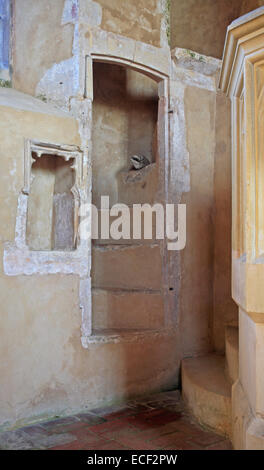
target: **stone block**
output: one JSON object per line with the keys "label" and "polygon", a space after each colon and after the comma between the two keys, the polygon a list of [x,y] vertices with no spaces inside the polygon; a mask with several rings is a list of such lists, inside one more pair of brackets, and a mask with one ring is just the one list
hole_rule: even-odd
{"label": "stone block", "polygon": [[92,302],[93,308],[93,327],[96,329],[118,329],[122,328],[143,329],[157,329],[162,327],[164,322],[164,310],[162,293],[156,292],[145,292],[121,291],[94,289]]}
{"label": "stone block", "polygon": [[183,396],[189,407],[199,421],[213,429],[220,434],[227,436],[231,436],[231,387],[226,378],[224,372],[224,357],[215,354],[211,354],[206,356],[196,358],[184,359],[182,363],[182,384]]}
{"label": "stone block", "polygon": [[160,290],[162,283],[162,261],[160,249],[159,245],[153,245],[147,246],[143,245],[119,246],[93,247],[92,282],[94,287],[107,288],[130,289],[141,289]]}

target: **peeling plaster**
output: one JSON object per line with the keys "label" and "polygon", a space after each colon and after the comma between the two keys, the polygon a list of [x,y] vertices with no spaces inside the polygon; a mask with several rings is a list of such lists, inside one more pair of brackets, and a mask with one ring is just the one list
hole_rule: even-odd
{"label": "peeling plaster", "polygon": [[31,251],[27,248],[20,249],[11,243],[5,243],[4,260],[4,273],[9,276],[28,275],[32,275],[36,274],[40,275],[51,274],[71,274],[84,275],[88,273],[87,259],[84,257],[85,253],[80,251],[69,254],[68,252],[59,252]]}
{"label": "peeling plaster", "polygon": [[[164,45],[163,49],[113,33],[104,31],[100,29],[102,18],[102,7],[96,2],[88,0],[65,0],[61,23],[63,25],[70,23],[74,24],[74,38],[71,58],[55,64],[46,72],[37,85],[36,94],[45,96],[48,102],[50,101],[63,110],[68,110],[79,121],[79,132],[81,139],[81,149],[83,153],[83,170],[86,175],[86,187],[79,188],[83,199],[90,203],[91,198],[91,154],[92,92],[85,98],[85,73],[87,65],[87,60],[91,60],[94,54],[103,54],[107,56],[120,57],[120,61],[129,60],[132,64],[137,63],[139,68],[151,70],[162,79],[169,75],[171,61],[165,26],[161,32]],[[88,347],[87,339],[91,334],[91,280],[90,276],[91,248],[88,243],[84,248],[83,256],[84,260],[79,260],[78,256],[68,259],[69,253],[39,253],[42,265],[37,273],[52,272],[74,273],[80,276],[79,298],[82,315],[82,325],[81,330],[83,347]],[[29,259],[29,265],[26,269],[26,273],[33,273],[36,267],[34,253],[23,249]],[[157,7],[157,12],[164,12],[164,0],[159,0]],[[9,249],[15,250],[7,245],[6,250],[5,266],[8,270]],[[51,254],[52,258],[51,266],[46,265]],[[90,78],[88,86],[92,90],[92,80]],[[84,264],[86,259],[86,271]],[[86,83],[86,94],[88,88]],[[17,270],[21,269],[17,266]]]}
{"label": "peeling plaster", "polygon": [[70,251],[33,251],[28,248],[26,241],[26,228],[27,222],[28,200],[30,189],[32,157],[32,152],[34,149],[38,152],[59,153],[66,155],[66,159],[72,156],[75,160],[75,169],[76,173],[75,188],[78,195],[79,204],[87,202],[87,188],[90,187],[85,176],[88,172],[87,157],[86,152],[79,152],[78,147],[68,146],[64,148],[54,144],[40,144],[27,140],[25,141],[24,170],[24,190],[19,194],[18,201],[15,234],[15,238],[14,242],[7,242],[4,246],[4,256],[3,263],[4,273],[9,276],[26,275],[64,274],[69,275],[78,275],[80,278],[79,295],[80,307],[82,315],[82,335],[87,335],[91,334],[91,286],[90,273],[91,259],[90,240],[80,240],[76,250]]}
{"label": "peeling plaster", "polygon": [[[36,93],[45,95],[47,99],[64,109],[70,109],[71,114],[78,120],[83,156],[84,173],[87,175],[86,186],[81,188],[82,196],[88,203],[91,199],[91,153],[92,93],[84,100],[85,72],[88,60],[92,61],[93,54],[120,57],[120,62],[127,61],[138,64],[139,69],[146,67],[150,70],[157,71],[161,79],[170,76],[170,151],[170,163],[169,188],[170,200],[179,202],[182,194],[190,191],[190,171],[189,152],[187,146],[185,106],[185,90],[187,86],[193,86],[216,92],[216,77],[220,67],[221,61],[178,48],[172,52],[172,61],[167,43],[167,38],[163,49],[159,48],[116,34],[103,31],[99,28],[102,17],[102,7],[95,2],[89,1],[65,0],[61,24],[74,23],[73,57],[52,66],[44,75],[37,86]],[[91,247],[86,244],[83,248],[82,258],[75,254],[63,253],[48,253],[42,252],[34,253],[25,248],[25,241],[16,237],[16,250],[10,244],[6,246],[4,262],[6,272],[10,275],[22,274],[61,272],[67,274],[78,274],[80,278],[79,298],[82,315],[82,322],[81,331],[83,347],[88,347],[91,330],[91,280],[90,276],[91,252]],[[23,214],[18,211],[17,226],[24,224]],[[22,264],[26,264],[26,269],[21,267],[15,258],[20,256]],[[88,85],[92,91],[92,81],[90,77]],[[23,206],[25,202],[22,196],[19,204]],[[159,8],[164,9],[163,0],[159,4]],[[13,265],[10,269],[10,260],[13,255]],[[21,258],[20,248],[25,253]],[[169,262],[175,264],[175,257]]]}
{"label": "peeling plaster", "polygon": [[185,90],[187,86],[191,86],[205,89],[216,93],[217,89],[218,75],[220,71],[221,61],[217,59],[209,57],[181,48],[177,48],[172,51],[170,90],[170,143],[171,147],[170,168],[170,186],[171,196],[176,197],[176,193],[190,192],[190,169],[189,154],[187,145],[185,107],[184,100]]}
{"label": "peeling plaster", "polygon": [[[195,52],[180,48],[176,48],[171,53],[170,94],[170,111],[169,115],[170,123],[170,163],[169,186],[169,194],[170,202],[176,204],[181,202],[183,194],[191,191],[190,160],[187,138],[185,98],[186,89],[190,86],[196,88],[204,89],[216,94],[218,80],[221,64],[220,60],[198,54]],[[179,321],[180,303],[180,296],[183,271],[181,265],[181,252],[170,252],[169,257],[169,284],[174,290],[171,296],[169,292],[169,304],[172,317],[175,325]]]}
{"label": "peeling plaster", "polygon": [[35,93],[36,96],[45,96],[48,102],[50,101],[64,110],[68,110],[71,97],[78,95],[79,91],[80,79],[79,71],[80,67],[79,58],[79,27],[78,23],[79,15],[79,0],[66,0],[64,6],[61,23],[62,25],[70,23],[74,24],[74,33],[72,53],[74,56],[59,63],[55,63],[51,68],[47,70],[37,85]]}
{"label": "peeling plaster", "polygon": [[76,274],[83,276],[88,275],[89,264],[87,258],[87,248],[85,244],[81,244],[76,250],[71,252],[49,251],[30,251],[26,244],[26,229],[27,217],[28,195],[21,193],[18,198],[18,203],[14,242],[6,242],[4,246],[4,256],[3,263],[4,273],[9,276],[41,274],[54,274],[58,273],[67,274]]}
{"label": "peeling plaster", "polygon": [[82,22],[90,26],[100,26],[102,21],[102,7],[96,2],[88,0],[79,0],[80,4],[80,17],[82,18]]}
{"label": "peeling plaster", "polygon": [[206,56],[202,54],[197,53],[194,51],[187,50],[182,48],[174,48],[171,53],[172,58],[176,64],[181,67],[201,73],[202,75],[211,76],[215,74],[220,72],[222,61],[213,57]]}
{"label": "peeling plaster", "polygon": [[15,244],[18,248],[23,249],[26,247],[26,237],[25,239],[26,230],[25,232],[27,213],[27,208],[28,196],[24,194],[20,194],[18,198],[17,217],[16,216],[15,238]]}
{"label": "peeling plaster", "polygon": [[170,109],[172,112],[170,115],[170,153],[171,151],[170,160],[170,191],[171,197],[175,191],[182,193],[190,191],[190,171],[189,152],[187,148],[186,123],[184,96],[186,87],[179,82],[171,83],[171,88]]}
{"label": "peeling plaster", "polygon": [[220,73],[221,61],[217,59],[201,55],[194,52],[179,48],[177,48],[172,51],[172,60],[171,81],[179,82],[183,85],[188,86],[194,86],[211,91],[216,92],[218,88],[218,78]]}
{"label": "peeling plaster", "polygon": [[74,24],[74,37],[73,42],[72,57],[59,63],[55,63],[50,69],[46,71],[44,75],[39,82],[35,92],[36,96],[45,96],[47,101],[51,101],[62,109],[69,109],[71,98],[80,95],[78,94],[84,90],[80,90],[81,75],[84,76],[83,69],[84,65],[80,59],[82,49],[80,44],[79,29],[79,23],[81,18],[81,22],[89,27],[96,27],[100,26],[102,18],[102,7],[97,3],[93,1],[75,0],[66,0],[64,6],[61,23],[63,25],[70,23]]}
{"label": "peeling plaster", "polygon": [[79,295],[80,302],[80,306],[82,317],[81,332],[82,336],[81,339],[83,347],[85,348],[87,347],[87,343],[85,339],[86,337],[91,335],[92,331],[92,317],[91,312],[92,312],[91,289],[91,277],[87,277],[80,280]]}
{"label": "peeling plaster", "polygon": [[170,48],[168,41],[167,26],[168,28],[168,20],[166,17],[167,4],[167,0],[158,0],[157,5],[157,11],[162,14],[161,26],[160,37],[160,44],[162,48]]}
{"label": "peeling plaster", "polygon": [[172,81],[179,82],[183,85],[188,86],[193,86],[215,92],[217,87],[215,77],[208,77],[202,74],[195,71],[185,69],[178,67],[174,64],[172,65],[173,73]]}
{"label": "peeling plaster", "polygon": [[51,101],[62,109],[68,110],[70,98],[78,94],[79,86],[79,74],[78,59],[75,55],[74,57],[53,65],[44,75],[38,84],[36,90],[36,96],[40,96],[42,95],[46,97],[47,101]]}
{"label": "peeling plaster", "polygon": [[63,111],[58,107],[57,107],[52,104],[48,104],[34,97],[25,94],[14,89],[2,88],[0,86],[0,105],[3,106],[21,110],[44,114],[49,114],[60,117],[68,118],[70,117],[68,112]]}
{"label": "peeling plaster", "polygon": [[70,23],[74,23],[78,21],[79,13],[79,0],[65,0],[64,6],[61,23],[63,25]]}
{"label": "peeling plaster", "polygon": [[[102,18],[102,9],[96,2],[79,0],[65,0],[61,24],[74,23],[74,36],[72,53],[73,57],[52,66],[45,74],[40,81],[36,89],[36,95],[43,95],[62,109],[70,110],[79,123],[79,132],[81,139],[81,148],[83,152],[83,171],[85,175],[85,185],[79,189],[82,200],[88,202],[91,200],[91,162],[90,164],[92,104],[90,100],[79,99],[84,95],[85,73],[84,58],[80,51],[83,50],[80,43],[79,26],[80,17],[86,23],[91,26],[99,26]],[[87,347],[83,338],[91,334],[92,319],[90,264],[91,266],[91,253],[90,242],[84,244],[81,252],[80,250],[81,257],[73,256],[68,260],[69,253],[63,253],[65,265],[58,264],[56,259],[52,269],[59,269],[61,273],[72,270],[81,276],[79,290],[79,299],[82,318],[81,329],[82,342],[83,347]]]}

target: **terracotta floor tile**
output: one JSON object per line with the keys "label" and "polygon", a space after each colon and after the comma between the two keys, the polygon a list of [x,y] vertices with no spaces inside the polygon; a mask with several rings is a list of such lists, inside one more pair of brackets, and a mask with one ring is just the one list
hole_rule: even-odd
{"label": "terracotta floor tile", "polygon": [[163,448],[163,450],[204,450],[198,446],[187,442],[182,441],[183,442],[179,443],[175,446],[174,444],[170,444],[169,446]]}
{"label": "terracotta floor tile", "polygon": [[101,435],[105,438],[117,440],[121,436],[125,436],[128,438],[140,434],[141,432],[140,430],[132,426],[109,431],[102,434]]}
{"label": "terracotta floor tile", "polygon": [[134,409],[131,407],[126,407],[128,408],[124,408],[118,411],[113,412],[104,414],[104,419],[108,421],[109,421],[131,415],[135,413]]}
{"label": "terracotta floor tile", "polygon": [[228,440],[224,440],[220,442],[210,446],[206,447],[206,450],[232,450],[232,446],[230,441]]}
{"label": "terracotta floor tile", "polygon": [[81,413],[75,416],[81,421],[91,425],[100,424],[106,421],[104,417],[97,416],[92,414],[93,413]]}
{"label": "terracotta floor tile", "polygon": [[157,448],[163,448],[174,450],[187,450],[187,448],[197,448],[201,446],[196,446],[191,442],[190,442],[186,439],[185,439],[183,435],[176,432],[175,433],[167,434],[160,437],[156,438],[151,441],[152,444],[156,445]]}
{"label": "terracotta floor tile", "polygon": [[81,439],[74,441],[74,442],[59,446],[57,446],[49,450],[98,450],[102,448],[102,446],[106,445],[108,442],[107,440],[97,437],[94,441],[88,442],[90,441],[82,441]]}
{"label": "terracotta floor tile", "polygon": [[77,439],[83,442],[89,443],[93,445],[94,443],[98,441],[98,439],[101,439],[101,437],[94,433],[93,433],[86,428],[80,428],[82,429],[74,430],[72,433]]}
{"label": "terracotta floor tile", "polygon": [[83,443],[80,441],[74,441],[74,442],[63,445],[50,448],[49,450],[83,450]]}
{"label": "terracotta floor tile", "polygon": [[131,405],[132,411],[133,409],[132,414],[135,414],[143,412],[148,411],[151,409],[152,409],[149,405],[145,404],[134,404],[132,407]]}
{"label": "terracotta floor tile", "polygon": [[74,423],[78,422],[80,420],[75,416],[70,416],[68,417],[64,417],[52,420],[45,422],[40,422],[39,425],[46,430],[58,426],[67,426]]}
{"label": "terracotta floor tile", "polygon": [[191,422],[189,422],[185,417],[181,419],[180,419],[175,422],[170,422],[171,426],[176,430],[174,431],[181,431],[185,433],[190,437],[198,435],[204,432],[203,429],[198,427]]}
{"label": "terracotta floor tile", "polygon": [[224,439],[224,437],[214,434],[207,432],[201,432],[199,435],[198,433],[190,440],[195,444],[197,444],[204,447],[207,446],[222,442]]}
{"label": "terracotta floor tile", "polygon": [[163,425],[174,422],[178,421],[183,416],[179,413],[167,412],[168,413],[163,413],[159,416],[156,416],[149,420],[150,423],[156,425]]}
{"label": "terracotta floor tile", "polygon": [[79,421],[66,426],[61,426],[63,425],[56,426],[52,428],[48,428],[48,430],[44,429],[43,431],[48,433],[51,434],[73,433],[74,434],[80,430],[84,429],[82,428],[87,428],[87,423]]}
{"label": "terracotta floor tile", "polygon": [[103,443],[97,447],[96,448],[95,450],[130,450],[131,448],[123,445],[118,442],[114,441],[108,441],[104,443]]}
{"label": "terracotta floor tile", "polygon": [[127,417],[127,422],[141,430],[146,430],[159,427],[169,423],[174,422],[181,419],[182,415],[179,413],[173,412],[163,409],[158,409],[156,410],[152,410],[152,412],[148,412],[140,413],[134,416]]}
{"label": "terracotta floor tile", "polygon": [[[163,436],[163,435],[175,433],[175,429],[170,423],[162,426],[160,426],[140,431],[140,436],[142,439],[151,440]],[[181,432],[178,432],[178,435],[185,438],[186,440],[187,435]]]}
{"label": "terracotta floor tile", "polygon": [[103,434],[107,432],[119,430],[129,429],[132,427],[131,426],[127,419],[121,418],[117,420],[107,421],[104,423],[88,427],[93,432],[97,434]]}
{"label": "terracotta floor tile", "polygon": [[111,405],[113,406],[103,407],[99,407],[95,409],[91,410],[91,414],[92,413],[99,416],[104,416],[105,414],[109,414],[117,412],[123,409],[127,406],[125,405]]}
{"label": "terracotta floor tile", "polygon": [[100,408],[75,415],[33,425],[7,432],[0,432],[0,448],[7,449],[30,449],[75,450],[156,450],[160,449],[169,450],[228,450],[232,449],[230,441],[212,432],[206,430],[190,417],[179,395],[179,390],[152,395],[144,398],[132,400],[126,404],[117,405],[106,408]]}
{"label": "terracotta floor tile", "polygon": [[117,439],[117,442],[121,443],[121,444],[130,448],[130,449],[137,450],[157,450],[157,446],[151,442],[148,442],[141,438],[137,436],[132,436],[128,437],[120,435]]}

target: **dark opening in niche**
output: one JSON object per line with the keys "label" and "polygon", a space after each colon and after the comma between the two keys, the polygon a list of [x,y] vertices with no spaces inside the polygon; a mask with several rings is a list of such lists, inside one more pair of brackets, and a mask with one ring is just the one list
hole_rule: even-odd
{"label": "dark opening in niche", "polygon": [[159,100],[158,91],[158,83],[148,76],[129,67],[101,62],[93,62],[93,71],[94,96],[93,105],[93,204],[100,205],[100,195],[109,195],[111,205],[117,202],[122,202],[118,193],[118,176],[121,171],[129,171],[131,167],[131,156],[136,155],[145,156],[150,163],[154,163],[158,160],[157,139],[158,105]]}
{"label": "dark opening in niche", "polygon": [[75,210],[74,197],[72,190],[75,180],[75,173],[72,167],[74,160],[70,158],[67,162],[63,157],[55,155],[43,155],[39,158],[33,151],[32,156],[35,161],[32,166],[31,172],[32,176],[28,203],[27,224],[27,244],[31,250],[60,250],[67,251],[75,249],[74,230],[74,212]]}

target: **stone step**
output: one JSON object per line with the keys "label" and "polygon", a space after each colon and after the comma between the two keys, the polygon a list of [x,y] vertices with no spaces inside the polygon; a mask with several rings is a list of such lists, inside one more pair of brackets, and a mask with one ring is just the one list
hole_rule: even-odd
{"label": "stone step", "polygon": [[164,327],[164,314],[163,297],[160,292],[134,291],[118,290],[92,289],[93,326],[94,329],[146,329],[158,329]]}
{"label": "stone step", "polygon": [[[149,245],[155,243],[159,243],[159,241],[156,237],[156,230],[157,232],[156,223],[156,218],[153,213],[152,218],[151,232],[150,229],[149,224],[147,224],[148,231],[145,234],[145,219],[148,222],[147,216],[145,215],[141,217],[141,231],[138,229],[141,234],[138,239],[134,238],[133,235],[134,222],[133,209],[132,207],[127,207],[129,211],[129,217],[130,229],[128,234],[130,238],[127,239],[121,238],[117,240],[111,237],[109,232],[110,238],[104,239],[101,238],[102,233],[102,218],[104,211],[99,208],[97,212],[98,216],[98,229],[97,238],[95,237],[93,241],[93,245],[102,245],[100,246],[109,245],[140,245],[144,244]],[[120,217],[120,212],[117,216],[109,216],[109,226]]]}
{"label": "stone step", "polygon": [[206,356],[195,358],[187,358],[182,361],[182,389],[183,397],[191,411],[200,422],[214,430],[220,434],[231,437],[231,385],[225,375],[225,357],[213,353]]}
{"label": "stone step", "polygon": [[101,247],[94,245],[92,255],[92,285],[96,288],[107,289],[111,288],[115,289],[140,290],[160,290],[162,285],[162,259],[160,246],[157,243],[152,245],[112,246],[112,245]]}
{"label": "stone step", "polygon": [[225,341],[226,363],[226,374],[228,379],[233,383],[238,379],[239,373],[239,335],[237,326],[232,326],[228,325],[225,329]]}
{"label": "stone step", "polygon": [[139,171],[121,171],[116,175],[117,179],[118,191],[118,201],[127,205],[136,204],[143,204],[147,203],[152,204],[158,199],[159,185],[159,166],[155,163],[153,163]]}

